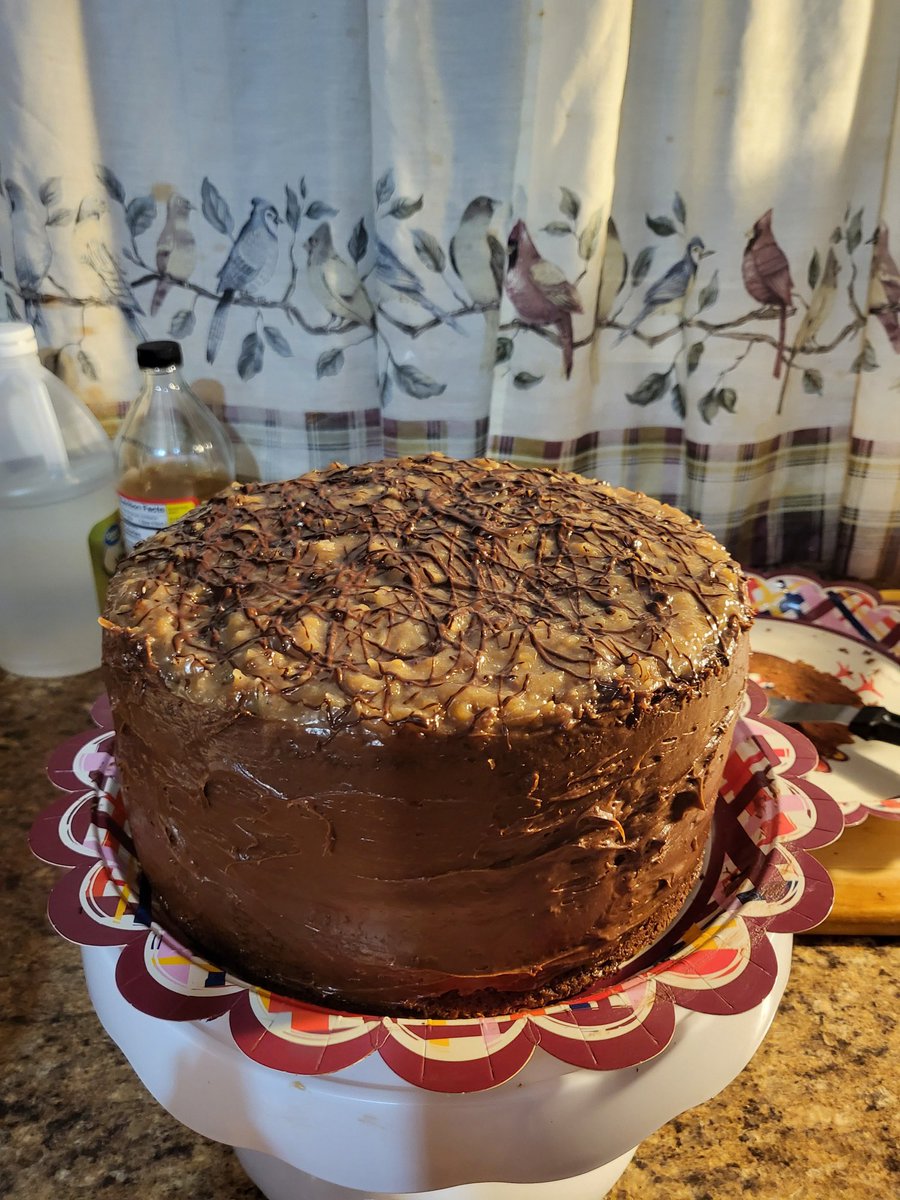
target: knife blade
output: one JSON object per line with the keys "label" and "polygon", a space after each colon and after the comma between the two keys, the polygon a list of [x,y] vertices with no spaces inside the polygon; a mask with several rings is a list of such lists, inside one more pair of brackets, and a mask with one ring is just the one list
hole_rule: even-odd
{"label": "knife blade", "polygon": [[830,722],[846,726],[850,732],[864,740],[879,740],[900,746],[900,716],[881,706],[861,706],[803,702],[768,695],[766,714],[787,724],[795,724],[807,722]]}

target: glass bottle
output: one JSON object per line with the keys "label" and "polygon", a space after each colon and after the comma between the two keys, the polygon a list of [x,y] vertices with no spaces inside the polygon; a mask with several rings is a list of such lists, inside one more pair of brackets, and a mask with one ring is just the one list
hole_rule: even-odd
{"label": "glass bottle", "polygon": [[40,363],[34,329],[24,322],[0,323],[0,565],[0,667],[24,676],[56,677],[84,672],[99,667],[101,640],[98,618],[108,580],[120,552],[113,444],[86,405]]}
{"label": "glass bottle", "polygon": [[181,346],[176,341],[153,341],[138,345],[137,362],[144,374],[142,390],[127,412],[114,443],[119,474],[117,487],[124,548],[129,553],[137,543],[168,525],[233,481],[235,469],[234,453],[227,435],[216,417],[191,390],[183,378]]}

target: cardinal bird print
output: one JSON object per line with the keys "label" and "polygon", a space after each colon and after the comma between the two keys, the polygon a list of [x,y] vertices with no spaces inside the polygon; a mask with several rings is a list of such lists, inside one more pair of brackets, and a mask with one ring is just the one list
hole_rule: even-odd
{"label": "cardinal bird print", "polygon": [[769,209],[756,221],[744,251],[742,262],[742,275],[745,287],[752,298],[761,304],[773,306],[779,309],[779,330],[773,376],[780,378],[784,351],[787,315],[792,309],[793,284],[787,257],[776,241],[772,229],[773,210]]}
{"label": "cardinal bird print", "polygon": [[573,335],[572,314],[583,312],[582,304],[577,291],[560,268],[540,255],[523,221],[518,220],[508,236],[509,263],[506,281],[507,292],[520,318],[530,325],[555,327],[559,338],[563,361],[563,373],[567,379],[571,376],[573,361]]}

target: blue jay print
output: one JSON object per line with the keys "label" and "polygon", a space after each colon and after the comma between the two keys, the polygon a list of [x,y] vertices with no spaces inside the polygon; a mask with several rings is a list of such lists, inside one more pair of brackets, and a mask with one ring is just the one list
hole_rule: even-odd
{"label": "blue jay print", "polygon": [[630,325],[621,332],[616,340],[616,345],[633,333],[646,318],[653,313],[662,312],[674,306],[681,307],[695,278],[701,260],[715,252],[706,248],[701,238],[695,236],[689,240],[683,257],[670,267],[666,273],[647,289],[642,308]]}
{"label": "blue jay print", "polygon": [[276,207],[264,198],[254,197],[251,202],[251,213],[240,231],[218,276],[218,285],[221,296],[211,320],[207,344],[207,362],[213,363],[220,347],[229,310],[236,293],[245,291],[252,285],[262,285],[271,277],[277,263],[278,247],[276,227],[279,219]]}

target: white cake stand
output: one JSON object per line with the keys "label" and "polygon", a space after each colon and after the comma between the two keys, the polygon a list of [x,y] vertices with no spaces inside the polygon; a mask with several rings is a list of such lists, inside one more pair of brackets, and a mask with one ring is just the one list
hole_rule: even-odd
{"label": "white cake stand", "polygon": [[66,870],[52,890],[47,915],[60,934],[81,946],[89,992],[103,1026],[125,1054],[148,1090],[176,1119],[199,1133],[235,1148],[248,1174],[270,1200],[387,1200],[402,1195],[425,1200],[596,1200],[613,1186],[641,1141],[673,1117],[715,1095],[740,1073],[758,1048],[777,1010],[788,977],[793,933],[815,927],[829,912],[834,889],[811,851],[834,842],[844,827],[839,805],[807,776],[818,758],[803,737],[763,717],[764,695],[751,686],[726,767],[701,880],[663,941],[595,995],[534,1012],[480,1020],[440,1022],[354,1016],[292,1003],[231,978],[151,926],[148,892],[130,841],[104,709],[94,706],[99,730],[72,738],[51,755],[48,775],[63,794],[34,822],[30,837],[35,855]]}
{"label": "white cake stand", "polygon": [[619,1178],[642,1140],[678,1114],[716,1095],[742,1071],[764,1039],[785,989],[790,967],[792,934],[769,934],[778,963],[774,988],[754,1009],[719,1017],[677,1008],[675,1035],[664,1053],[640,1065],[618,1070],[589,1070],[564,1063],[537,1048],[520,1073],[494,1089],[466,1095],[426,1091],[398,1078],[376,1054],[330,1076],[297,1076],[261,1065],[239,1052],[228,1032],[227,1018],[182,1022],[163,1021],[140,1012],[124,998],[115,983],[117,947],[82,946],[84,967],[91,1000],[107,1033],[120,1048],[149,1092],[179,1121],[204,1136],[234,1147],[247,1174],[270,1200],[439,1200],[599,1200]]}

